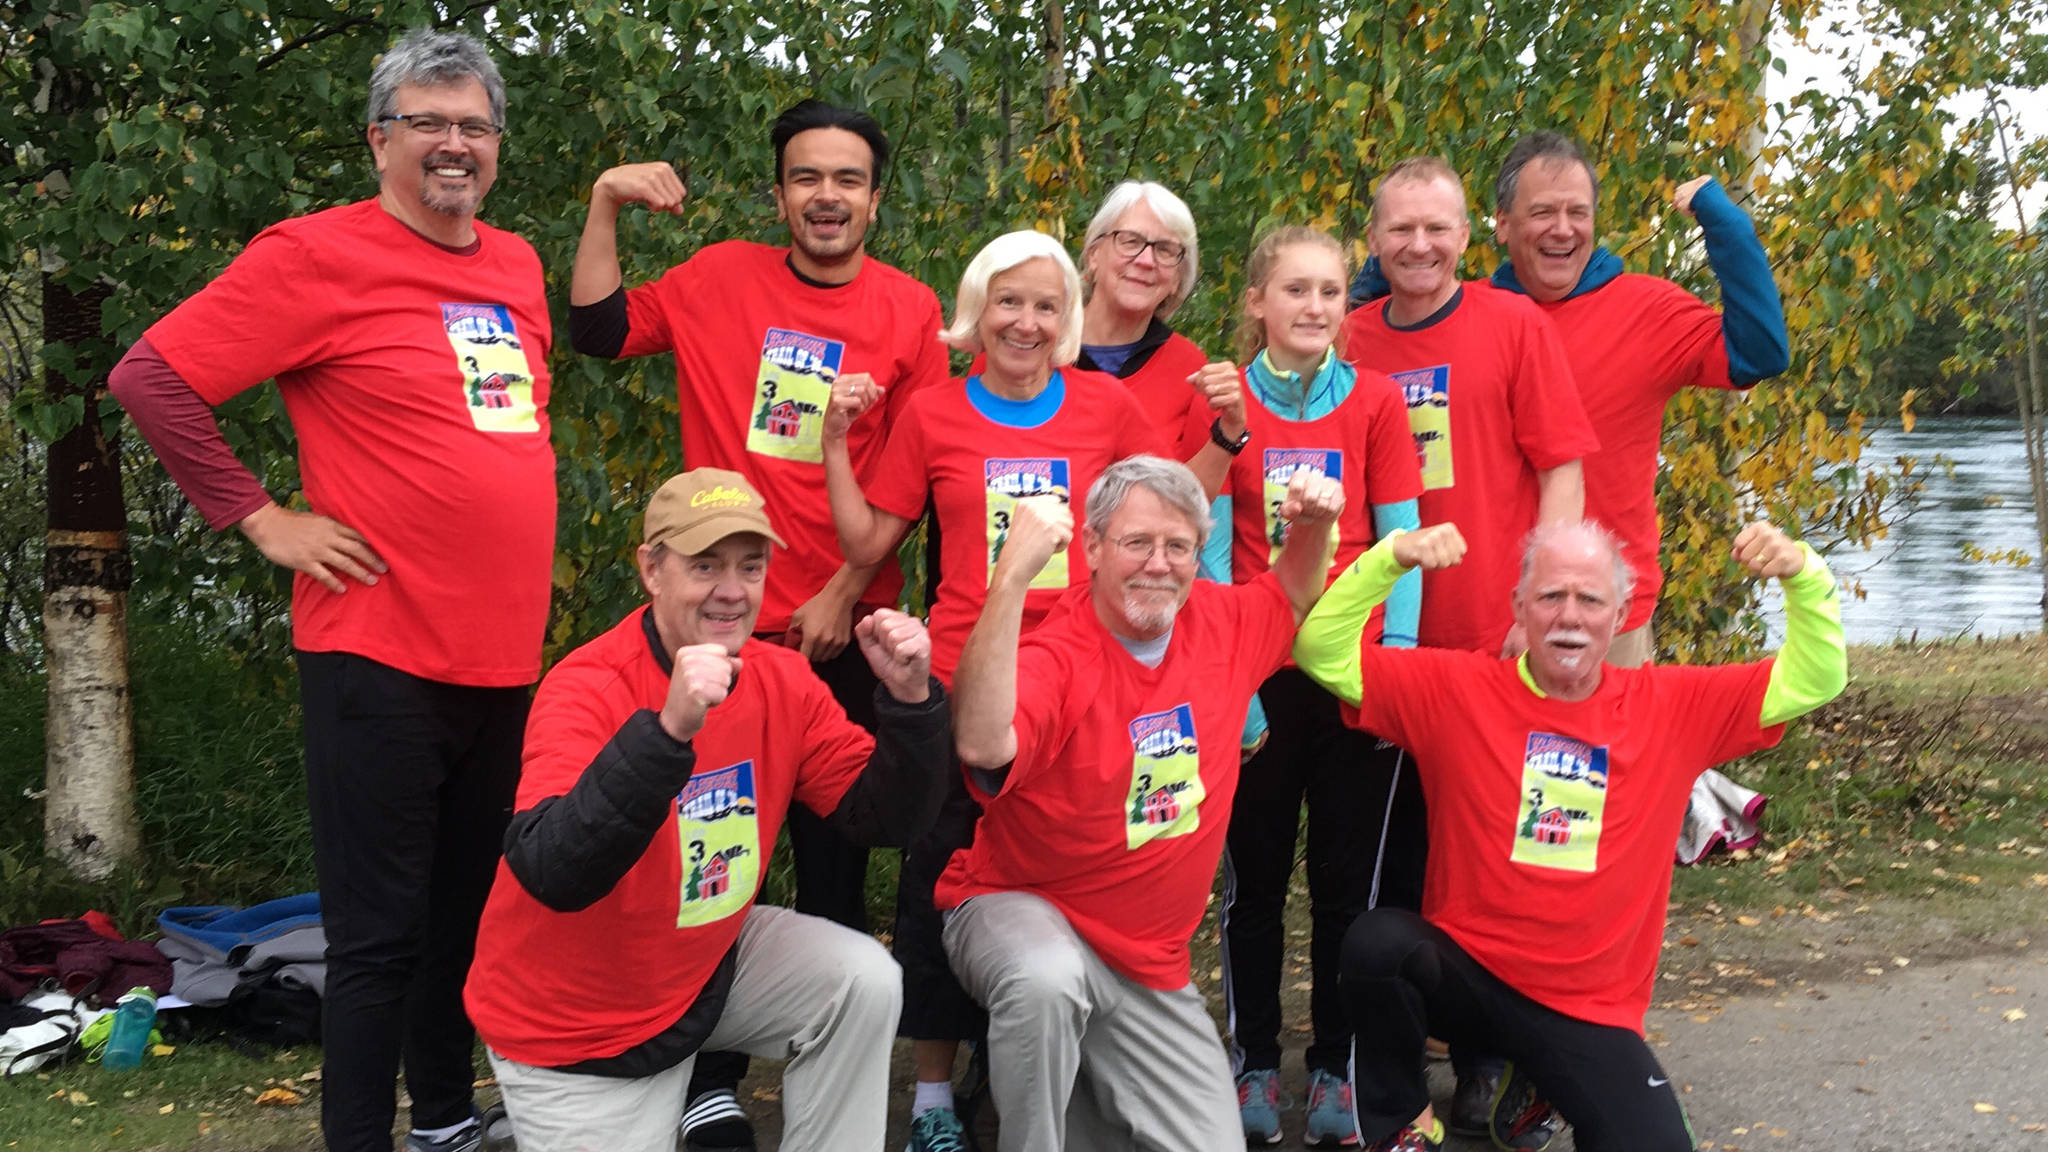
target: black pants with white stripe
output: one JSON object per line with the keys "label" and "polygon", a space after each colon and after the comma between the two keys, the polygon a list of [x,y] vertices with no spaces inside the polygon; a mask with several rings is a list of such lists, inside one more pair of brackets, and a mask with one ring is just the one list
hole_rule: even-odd
{"label": "black pants with white stripe", "polygon": [[1416,772],[1401,749],[1344,724],[1335,698],[1294,667],[1275,672],[1260,689],[1271,733],[1266,745],[1241,771],[1227,843],[1222,913],[1224,982],[1235,1072],[1279,1067],[1280,991],[1285,943],[1283,915],[1305,800],[1307,807],[1307,870],[1312,928],[1310,947],[1312,1042],[1305,1055],[1308,1067],[1344,1076],[1350,1053],[1351,1032],[1338,995],[1338,961],[1344,933],[1362,910],[1380,906],[1420,909],[1426,845],[1425,814]]}
{"label": "black pants with white stripe", "polygon": [[[1488,970],[1435,925],[1407,910],[1379,909],[1360,916],[1345,939],[1342,952],[1342,995],[1356,1030],[1355,1102],[1361,1138],[1368,1147],[1409,1123],[1429,1102],[1421,1054],[1428,1035],[1497,1052],[1531,1075],[1537,1087],[1572,1126],[1579,1152],[1690,1152],[1697,1144],[1671,1082],[1642,1036],[1631,1029],[1589,1022],[1559,1013],[1521,994]],[[1598,909],[1580,909],[1578,915],[1598,915]]]}

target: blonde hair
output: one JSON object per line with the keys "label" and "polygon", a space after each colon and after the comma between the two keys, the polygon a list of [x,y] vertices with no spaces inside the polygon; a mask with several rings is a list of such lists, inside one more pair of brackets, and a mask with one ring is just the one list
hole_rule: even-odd
{"label": "blonde hair", "polygon": [[[1163,322],[1188,298],[1198,277],[1198,254],[1197,231],[1191,211],[1183,200],[1160,184],[1147,181],[1126,180],[1113,188],[1091,220],[1085,234],[1083,249],[1084,256],[1114,228],[1123,214],[1142,200],[1185,250],[1178,269],[1175,287],[1155,310],[1154,316]],[[1092,278],[1083,273],[1083,303],[1093,291]]]}
{"label": "blonde hair", "polygon": [[1067,298],[1052,362],[1055,367],[1073,363],[1080,353],[1082,328],[1080,281],[1074,264],[1060,241],[1037,231],[1026,230],[1009,232],[989,242],[972,258],[963,274],[956,297],[954,319],[939,335],[939,339],[953,348],[975,355],[984,351],[976,332],[987,303],[988,285],[994,276],[1037,258],[1051,259],[1061,272]]}
{"label": "blonde hair", "polygon": [[1336,256],[1343,270],[1343,278],[1348,281],[1350,274],[1348,254],[1335,238],[1317,229],[1297,225],[1278,227],[1265,234],[1255,245],[1246,262],[1247,289],[1236,335],[1239,365],[1248,365],[1268,344],[1265,324],[1250,313],[1250,294],[1263,290],[1281,253],[1287,249],[1299,245],[1319,247]]}

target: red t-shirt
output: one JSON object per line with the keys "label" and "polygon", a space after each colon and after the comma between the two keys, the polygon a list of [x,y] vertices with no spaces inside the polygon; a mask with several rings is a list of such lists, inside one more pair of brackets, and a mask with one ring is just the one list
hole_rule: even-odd
{"label": "red t-shirt", "polygon": [[1637,579],[1625,629],[1637,628],[1652,617],[1663,578],[1658,559],[1660,535],[1654,490],[1664,413],[1669,399],[1684,387],[1732,388],[1720,314],[1678,285],[1652,275],[1624,274],[1599,289],[1567,300],[1537,304],[1552,321],[1579,385],[1579,394],[1601,447],[1583,460],[1587,515],[1619,535]]}
{"label": "red t-shirt", "polygon": [[[1240,584],[1268,570],[1285,540],[1286,525],[1276,514],[1295,472],[1304,465],[1340,481],[1346,502],[1335,528],[1337,544],[1329,576],[1330,581],[1376,540],[1371,506],[1418,499],[1423,491],[1403,395],[1392,379],[1374,371],[1360,371],[1351,393],[1328,414],[1310,421],[1292,421],[1275,414],[1262,403],[1247,382],[1245,389],[1249,443],[1231,462],[1224,493],[1232,496],[1232,579]],[[1368,638],[1378,641],[1382,615],[1376,608],[1367,625]]]}
{"label": "red t-shirt", "polygon": [[[1055,556],[1033,581],[1025,609],[1025,629],[1032,628],[1071,586],[1087,584],[1088,572],[1079,521],[1088,488],[1108,465],[1133,454],[1163,451],[1132,394],[1112,377],[1069,367],[1057,370],[1064,392],[1055,411],[1034,428],[998,423],[978,411],[963,380],[915,396],[903,414],[863,489],[873,507],[908,520],[921,516],[929,493],[940,525],[941,576],[929,615],[933,673],[949,686],[962,649],[985,602],[988,578],[1007,533],[1011,511],[1020,497],[1049,493],[1064,497],[1076,514],[1077,529],[1067,552]],[[1006,407],[1024,407],[998,399],[993,401]]]}
{"label": "red t-shirt", "polygon": [[1346,719],[1412,751],[1428,796],[1429,863],[1422,912],[1492,973],[1541,1004],[1574,1018],[1640,1032],[1653,989],[1672,871],[1671,857],[1695,777],[1712,766],[1777,744],[1784,727],[1758,725],[1772,662],[1706,667],[1605,668],[1595,695],[1579,703],[1539,697],[1522,681],[1516,663],[1466,651],[1386,649],[1367,643],[1361,648],[1364,700]]}
{"label": "red t-shirt", "polygon": [[[1209,440],[1207,430],[1212,420],[1205,399],[1188,383],[1188,377],[1208,362],[1204,354],[1190,339],[1173,332],[1143,364],[1126,376],[1116,377],[1138,402],[1147,423],[1172,458],[1186,462]],[[985,356],[976,355],[967,374],[979,376],[984,366]],[[1200,436],[1195,441],[1187,439],[1186,430],[1198,421]]]}
{"label": "red t-shirt", "polygon": [[1469,548],[1461,565],[1426,573],[1418,639],[1421,645],[1498,653],[1512,622],[1511,594],[1519,573],[1521,541],[1537,523],[1538,473],[1586,456],[1598,448],[1560,344],[1541,312],[1525,297],[1496,290],[1481,282],[1467,282],[1452,313],[1425,328],[1403,331],[1387,325],[1384,300],[1354,310],[1343,324],[1344,356],[1359,366],[1387,373],[1404,389],[1424,487],[1418,510],[1422,525],[1455,522]]}
{"label": "red t-shirt", "polygon": [[312,509],[358,531],[390,567],[374,586],[353,582],[338,596],[304,573],[293,578],[293,644],[302,651],[354,653],[430,680],[497,688],[531,683],[539,675],[553,561],[556,491],[547,412],[551,328],[538,257],[521,238],[477,222],[478,246],[458,254],[408,229],[372,199],[281,222],[259,233],[221,275],[148,330],[146,337],[173,369],[212,405],[274,376],[299,441],[303,490]]}
{"label": "red t-shirt", "polygon": [[[496,1052],[523,1063],[550,1067],[617,1055],[664,1031],[685,1013],[736,939],[755,897],[792,799],[822,815],[832,812],[868,762],[874,740],[850,721],[799,653],[752,639],[740,649],[744,668],[731,695],[709,712],[693,743],[695,770],[648,849],[611,891],[582,911],[557,912],[539,903],[501,861],[482,917],[463,1002],[479,1034]],[[557,663],[541,684],[527,725],[517,810],[568,792],[603,747],[638,710],[660,710],[670,685],[644,634],[643,609]]]}
{"label": "red t-shirt", "polygon": [[1188,377],[1209,362],[1202,350],[1187,338],[1175,332],[1137,369],[1121,379],[1145,411],[1149,425],[1154,428],[1175,459],[1186,462],[1208,442],[1208,428],[1214,418],[1203,395],[1188,383]]}
{"label": "red t-shirt", "polygon": [[[833,379],[848,373],[867,372],[886,390],[881,412],[855,423],[848,442],[855,469],[864,475],[912,394],[947,377],[947,349],[936,339],[942,323],[938,301],[929,287],[870,257],[850,283],[825,289],[806,284],[786,265],[788,249],[731,240],[711,245],[657,279],[627,292],[630,329],[622,357],[673,351],[677,368],[684,467],[719,467],[740,471],[758,488],[777,533],[788,543],[771,564],[757,631],[785,631],[793,612],[821,589],[843,563],[825,492],[820,435]],[[859,602],[874,606],[893,606],[901,590],[901,574],[893,557],[885,561]]]}
{"label": "red t-shirt", "polygon": [[1175,621],[1165,656],[1156,670],[1141,666],[1099,621],[1084,588],[1020,643],[1016,716],[1017,754],[1001,793],[988,799],[972,845],[955,853],[937,885],[935,906],[950,909],[979,894],[1027,890],[1051,902],[1106,964],[1145,986],[1167,991],[1189,982],[1188,943],[1201,918],[1228,827],[1239,770],[1239,738],[1252,694],[1286,659],[1295,629],[1293,609],[1270,573],[1242,586],[1197,582]]}

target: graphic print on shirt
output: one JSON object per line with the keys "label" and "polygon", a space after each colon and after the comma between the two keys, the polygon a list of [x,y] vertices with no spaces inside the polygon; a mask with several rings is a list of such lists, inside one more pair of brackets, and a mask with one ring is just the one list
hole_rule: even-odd
{"label": "graphic print on shirt", "polygon": [[532,378],[515,325],[507,307],[500,304],[443,302],[440,306],[444,327],[461,373],[464,403],[475,426],[480,431],[506,433],[539,431]]}
{"label": "graphic print on shirt", "polygon": [[[1279,510],[1287,495],[1288,486],[1296,472],[1305,469],[1319,473],[1342,483],[1342,451],[1310,448],[1267,448],[1263,450],[1262,467],[1265,536],[1268,546],[1268,563],[1275,563],[1285,543],[1289,524],[1279,517]],[[1333,520],[1329,532],[1334,546],[1339,534],[1338,525]]]}
{"label": "graphic print on shirt", "polygon": [[752,760],[745,760],[721,769],[695,772],[675,802],[683,875],[676,926],[681,929],[715,922],[745,909],[755,894],[760,880],[758,817]]}
{"label": "graphic print on shirt", "polygon": [[[1064,504],[1071,504],[1070,468],[1067,458],[987,458],[984,463],[986,520],[987,566],[990,577],[1007,537],[1017,500],[1027,496],[1054,495]],[[1060,549],[1053,554],[1044,567],[1029,583],[1030,589],[1065,589],[1069,582],[1069,557],[1066,549]]]}
{"label": "graphic print on shirt", "polygon": [[1453,485],[1452,453],[1448,379],[1449,364],[1395,372],[1391,376],[1401,387],[1409,412],[1411,432],[1415,442],[1425,490],[1448,488]]}
{"label": "graphic print on shirt", "polygon": [[1560,735],[1532,731],[1525,746],[1521,799],[1511,854],[1514,862],[1581,872],[1595,871],[1608,781],[1608,749]]}
{"label": "graphic print on shirt", "polygon": [[832,387],[841,370],[845,347],[844,343],[787,329],[770,327],[765,335],[746,444],[748,451],[782,459],[813,463],[822,463],[822,424]]}
{"label": "graphic print on shirt", "polygon": [[1196,831],[1200,823],[1199,807],[1207,795],[1200,773],[1199,747],[1190,703],[1182,703],[1169,710],[1143,715],[1130,722],[1128,729],[1133,747],[1132,781],[1125,802],[1127,848],[1134,850],[1154,840],[1182,836]]}

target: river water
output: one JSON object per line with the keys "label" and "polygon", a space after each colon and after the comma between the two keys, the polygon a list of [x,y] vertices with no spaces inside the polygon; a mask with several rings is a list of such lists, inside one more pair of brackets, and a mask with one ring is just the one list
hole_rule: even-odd
{"label": "river water", "polygon": [[[1844,597],[1844,623],[1850,642],[1880,642],[1917,633],[1921,640],[1963,634],[2002,635],[2038,632],[2042,626],[2040,560],[2025,568],[1965,560],[1961,546],[1966,542],[1986,551],[2017,548],[2032,555],[2036,550],[2024,447],[2016,418],[1942,417],[1920,419],[1910,434],[1892,426],[1875,431],[1862,456],[1867,465],[1890,467],[1899,455],[1915,456],[1924,488],[1916,510],[1868,551],[1846,544],[1829,552],[1829,564],[1838,574],[1859,580],[1866,597]],[[1952,475],[1933,463],[1938,455],[1953,461]]]}

